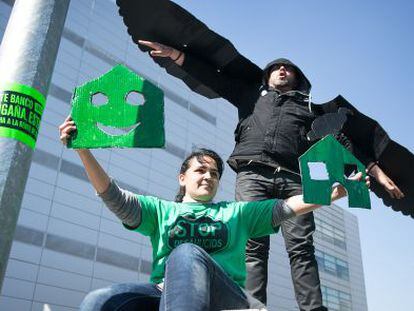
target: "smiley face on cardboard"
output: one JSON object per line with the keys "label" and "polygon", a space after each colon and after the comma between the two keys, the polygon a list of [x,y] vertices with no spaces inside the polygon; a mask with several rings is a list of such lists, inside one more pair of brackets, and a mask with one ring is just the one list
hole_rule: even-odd
{"label": "smiley face on cardboard", "polygon": [[[164,124],[164,109],[163,92],[157,87],[122,65],[118,65],[105,74],[76,88],[72,101],[72,110],[71,115],[77,126],[77,132],[67,146],[75,149],[82,148],[132,147],[163,147],[165,143]],[[143,104],[139,105],[129,102],[128,95],[135,92],[142,94],[145,100]],[[98,94],[106,98],[106,103],[98,106],[92,99]],[[112,129],[117,130],[123,134],[113,134]]]}

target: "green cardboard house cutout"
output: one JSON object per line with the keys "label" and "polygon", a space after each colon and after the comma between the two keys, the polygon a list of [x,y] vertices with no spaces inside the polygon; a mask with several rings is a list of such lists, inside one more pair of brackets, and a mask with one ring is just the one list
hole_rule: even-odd
{"label": "green cardboard house cutout", "polygon": [[[350,207],[370,208],[370,198],[368,189],[365,183],[365,178],[366,174],[364,165],[357,159],[335,139],[332,135],[328,135],[313,146],[299,158],[300,169],[302,176],[304,202],[325,205],[331,205],[331,198],[332,186],[336,181],[345,187],[348,193],[348,203]],[[312,163],[321,163],[325,163],[328,174],[328,179],[322,180],[312,179],[309,164]],[[359,181],[348,180],[345,176],[345,165],[352,165],[357,167],[358,172],[362,172],[363,178]]]}
{"label": "green cardboard house cutout", "polygon": [[[163,147],[165,143],[164,122],[164,107],[163,92],[156,86],[136,74],[123,65],[117,65],[105,74],[76,88],[72,101],[72,110],[71,115],[77,127],[77,131],[67,146],[74,149],[85,148],[130,147]],[[132,95],[142,95],[144,99],[143,104],[137,104],[137,100],[131,101]],[[95,98],[104,99],[100,104]]]}

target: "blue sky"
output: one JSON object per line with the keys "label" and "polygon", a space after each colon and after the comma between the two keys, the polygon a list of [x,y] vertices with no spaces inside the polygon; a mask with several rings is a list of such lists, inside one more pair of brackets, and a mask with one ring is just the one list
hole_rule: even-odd
{"label": "blue sky", "polygon": [[[414,88],[414,41],[413,28],[414,1],[404,0],[386,1],[376,0],[350,0],[346,1],[324,0],[255,1],[217,0],[201,1],[180,0],[176,1],[202,20],[211,28],[231,40],[239,51],[262,67],[275,58],[287,57],[299,65],[312,83],[314,102],[325,102],[340,93],[362,112],[378,120],[394,140],[414,151],[414,97],[411,93]],[[412,296],[414,292],[414,220],[383,206],[381,201],[372,196],[372,210],[351,210],[359,219],[362,252],[369,311],[393,310],[402,311],[412,309]],[[414,168],[406,168],[414,172]]]}

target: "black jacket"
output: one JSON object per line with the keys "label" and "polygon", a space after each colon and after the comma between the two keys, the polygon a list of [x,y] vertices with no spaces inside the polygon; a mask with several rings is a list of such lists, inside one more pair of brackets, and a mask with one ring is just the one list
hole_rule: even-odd
{"label": "black jacket", "polygon": [[[187,54],[182,69],[210,88],[238,108],[239,122],[235,131],[235,140],[236,144],[233,152],[228,161],[231,167],[237,171],[239,160],[247,161],[251,160],[258,161],[272,165],[278,165],[299,173],[298,162],[298,157],[310,147],[310,143],[306,138],[306,134],[310,129],[314,116],[309,107],[309,93],[312,86],[300,69],[287,59],[278,59],[270,63],[264,70],[264,79],[247,83],[238,79],[229,77],[218,71],[212,70],[212,66],[192,57],[189,53]],[[271,69],[275,64],[287,64],[292,66],[296,69],[298,80],[297,90],[284,93],[269,88],[265,85]]]}

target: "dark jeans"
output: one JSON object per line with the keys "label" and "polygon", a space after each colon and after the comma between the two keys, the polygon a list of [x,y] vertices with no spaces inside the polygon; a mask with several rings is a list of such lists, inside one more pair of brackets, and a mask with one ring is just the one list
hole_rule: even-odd
{"label": "dark jeans", "polygon": [[[327,310],[322,304],[322,297],[317,262],[314,254],[313,235],[315,227],[313,212],[284,221],[281,225],[283,235],[290,262],[292,278],[297,302],[301,311],[320,310]],[[302,193],[300,176],[285,171],[275,172],[275,168],[259,165],[248,165],[239,169],[236,182],[236,201],[250,201],[274,198],[284,199]],[[265,304],[267,299],[266,292],[268,273],[268,263],[270,240],[269,236],[249,240],[246,249],[247,282],[246,289],[256,298]]]}
{"label": "dark jeans", "polygon": [[228,276],[204,250],[194,244],[186,243],[174,249],[166,263],[165,279],[163,293],[153,284],[137,284],[133,283],[121,284],[116,284],[107,288],[96,290],[88,294],[82,303],[80,309],[82,311],[135,311],[142,310],[151,311],[159,310],[184,311],[189,310],[193,311],[202,310],[244,309],[252,307],[265,307],[261,303],[245,292],[232,280]]}

